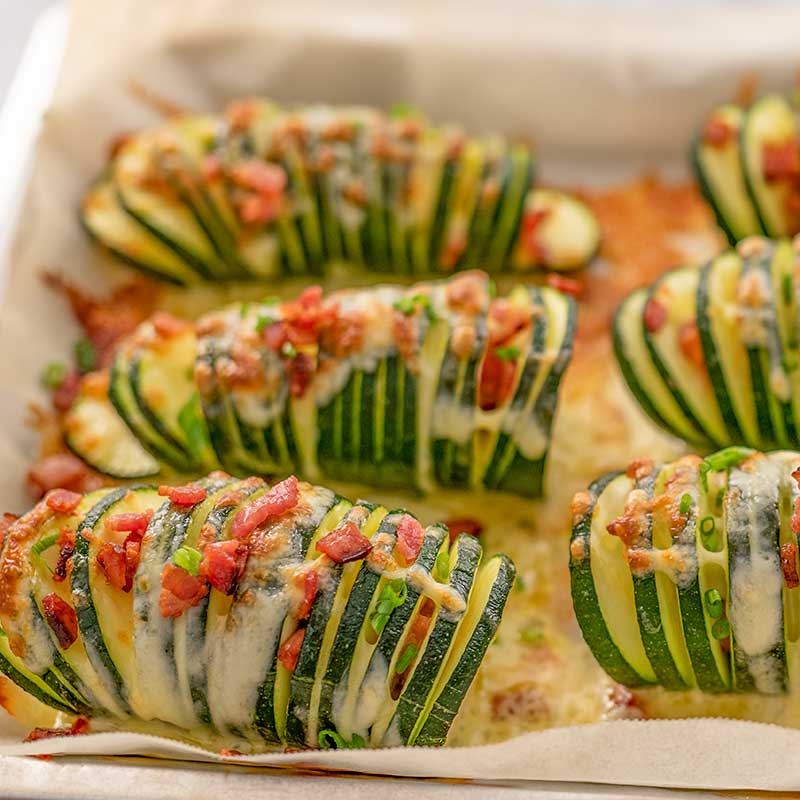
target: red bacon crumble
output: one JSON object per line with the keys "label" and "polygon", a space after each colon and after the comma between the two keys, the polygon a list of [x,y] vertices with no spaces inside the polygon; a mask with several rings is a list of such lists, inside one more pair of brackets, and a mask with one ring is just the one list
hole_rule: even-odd
{"label": "red bacon crumble", "polygon": [[199,569],[199,576],[205,579],[216,590],[226,595],[233,595],[244,571],[249,553],[248,545],[240,540],[232,539],[221,542],[215,542],[207,545],[203,552],[203,557]]}
{"label": "red bacon crumble", "polygon": [[651,333],[655,333],[659,331],[667,320],[667,310],[659,301],[654,298],[650,298],[647,302],[645,306],[643,317],[644,324],[647,330]]}
{"label": "red bacon crumble", "polygon": [[174,505],[188,507],[193,506],[203,501],[207,496],[207,490],[200,486],[193,484],[188,484],[183,486],[174,487],[163,485],[159,486],[158,493],[161,496],[167,497]]}
{"label": "red bacon crumble", "polygon": [[66,412],[72,405],[78,393],[81,383],[81,375],[77,369],[70,369],[66,374],[62,381],[51,393],[51,398],[54,408],[61,412]]}
{"label": "red bacon crumble", "polygon": [[236,165],[231,171],[232,180],[246,191],[237,204],[240,218],[246,224],[266,224],[276,219],[281,212],[287,180],[286,172],[277,165],[253,158]]}
{"label": "red bacon crumble", "polygon": [[55,634],[61,648],[66,650],[76,641],[78,633],[77,618],[75,610],[56,593],[50,593],[42,599],[42,606],[45,619],[48,624]]}
{"label": "red bacon crumble", "polygon": [[464,533],[477,537],[483,532],[483,526],[479,521],[472,518],[452,518],[445,522],[449,530],[451,545],[455,540],[459,534]]}
{"label": "red bacon crumble", "polygon": [[69,565],[74,552],[74,547],[76,534],[70,527],[64,526],[61,530],[57,544],[59,548],[59,554],[56,565],[53,572],[53,580],[56,582],[63,582],[68,577]]}
{"label": "red bacon crumble", "polygon": [[306,628],[298,628],[280,647],[278,653],[278,659],[285,668],[290,671],[294,671],[297,665],[305,634]]}
{"label": "red bacon crumble", "polygon": [[409,565],[415,561],[421,548],[424,536],[424,530],[420,522],[412,516],[405,514],[400,520],[397,526],[397,538],[395,548],[395,553],[400,559],[402,566]]}
{"label": "red bacon crumble", "polygon": [[89,733],[90,721],[85,717],[78,717],[69,728],[48,728],[38,727],[33,729],[23,741],[27,743],[53,738],[83,735]]}
{"label": "red bacon crumble", "polygon": [[309,569],[305,574],[303,578],[303,589],[304,591],[303,598],[297,612],[297,619],[302,620],[307,619],[310,615],[315,600],[317,595],[319,584],[319,575],[317,571],[313,569]]}
{"label": "red bacon crumble", "polygon": [[299,492],[298,481],[295,476],[290,476],[283,481],[275,485],[267,492],[248,503],[236,513],[231,526],[231,538],[243,540],[248,538],[255,529],[269,518],[278,516],[295,507],[299,500]]}
{"label": "red bacon crumble", "polygon": [[326,555],[333,561],[338,564],[348,563],[365,557],[372,549],[371,541],[362,535],[357,525],[352,521],[348,520],[318,541],[316,545],[317,551]]}
{"label": "red bacon crumble", "polygon": [[148,510],[144,512],[130,512],[115,514],[108,517],[105,521],[105,529],[112,531],[119,532],[144,533],[148,526],[153,514],[152,510]]}
{"label": "red bacon crumble", "polygon": [[681,351],[686,358],[695,366],[701,368],[705,366],[705,362],[702,344],[696,322],[691,319],[680,328],[678,344]]}
{"label": "red bacon crumble", "polygon": [[779,143],[765,143],[762,150],[762,170],[765,180],[769,182],[776,182],[782,180],[792,180],[800,174],[800,152],[797,141],[793,139],[787,142]]}
{"label": "red bacon crumble", "polygon": [[[800,535],[800,497],[795,500],[791,522],[791,528],[794,533]],[[793,472],[793,477],[795,475]]]}
{"label": "red bacon crumble", "polygon": [[500,407],[512,389],[516,373],[516,359],[501,358],[497,353],[497,347],[490,347],[485,354],[481,366],[479,384],[479,405],[482,410],[489,411]]}
{"label": "red bacon crumble", "polygon": [[185,332],[192,327],[190,322],[163,311],[158,311],[149,319],[152,325],[158,335],[163,338],[172,338]]}
{"label": "red bacon crumble", "polygon": [[736,132],[734,128],[724,120],[717,117],[712,116],[707,121],[704,127],[702,137],[704,143],[715,148],[722,148],[736,137]]}
{"label": "red bacon crumble", "polygon": [[84,462],[71,453],[56,453],[43,458],[29,470],[27,480],[29,488],[35,497],[42,497],[50,490],[59,488],[77,492],[90,491],[99,487],[102,483]]}
{"label": "red bacon crumble", "polygon": [[571,278],[555,273],[550,273],[547,277],[547,284],[552,288],[565,294],[567,294],[577,299],[582,296],[584,289],[583,284],[579,279]]}
{"label": "red bacon crumble", "polygon": [[796,542],[787,542],[780,546],[780,560],[784,581],[787,588],[794,588],[800,585],[800,575],[798,574],[797,557],[798,548]]}
{"label": "red bacon crumble", "polygon": [[161,576],[162,584],[159,602],[159,610],[162,617],[175,619],[181,616],[186,610],[197,605],[208,595],[209,589],[204,578],[193,576],[184,569],[168,562],[165,566]]}
{"label": "red bacon crumble", "polygon": [[539,209],[537,210],[527,210],[523,215],[520,232],[520,241],[525,252],[533,263],[542,263],[546,258],[546,250],[544,246],[538,238],[539,229],[551,212],[546,209]]}

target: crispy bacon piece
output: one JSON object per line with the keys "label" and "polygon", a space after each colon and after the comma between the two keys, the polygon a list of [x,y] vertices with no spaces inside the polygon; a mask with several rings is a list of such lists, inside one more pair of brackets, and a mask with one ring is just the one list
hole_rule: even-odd
{"label": "crispy bacon piece", "polygon": [[103,485],[103,481],[86,464],[73,454],[60,452],[43,458],[29,470],[27,478],[28,486],[32,494],[37,498],[41,497],[51,489],[61,488],[79,492],[91,491]]}
{"label": "crispy bacon piece", "polygon": [[299,503],[299,492],[298,481],[295,476],[290,476],[272,487],[269,491],[243,506],[236,514],[231,525],[231,538],[241,540],[247,539],[256,528],[268,519],[282,514],[294,508]]}
{"label": "crispy bacon piece", "polygon": [[783,180],[792,180],[800,174],[800,151],[797,141],[793,139],[787,142],[777,143],[764,143],[762,150],[762,170],[764,178],[767,182],[775,182]]}
{"label": "crispy bacon piece", "polygon": [[295,631],[280,647],[278,653],[278,659],[285,668],[290,671],[295,670],[305,635],[305,628],[303,627]]}
{"label": "crispy bacon piece", "polygon": [[424,530],[420,522],[412,516],[407,514],[402,516],[397,526],[397,538],[395,548],[395,552],[403,566],[409,565],[415,561],[421,548],[424,536]]}
{"label": "crispy bacon piece", "polygon": [[136,533],[143,534],[146,530],[152,517],[153,511],[149,510],[143,512],[132,512],[120,513],[109,516],[105,521],[105,528],[110,531]]}
{"label": "crispy bacon piece", "polygon": [[736,132],[734,128],[727,122],[720,118],[712,116],[707,120],[703,129],[702,138],[704,143],[715,148],[722,148],[735,138]]}
{"label": "crispy bacon piece", "polygon": [[516,359],[501,358],[497,353],[497,347],[490,347],[485,354],[481,366],[480,373],[478,399],[481,410],[489,411],[498,408],[508,396],[513,387],[516,371]]}
{"label": "crispy bacon piece", "polygon": [[576,298],[580,298],[582,296],[584,289],[583,283],[577,279],[564,276],[557,273],[550,273],[547,277],[547,284],[552,288]]}
{"label": "crispy bacon piece", "polygon": [[83,735],[89,732],[90,723],[87,718],[81,716],[76,719],[70,727],[66,728],[48,728],[38,727],[33,729],[23,741],[26,743],[53,738]]}
{"label": "crispy bacon piece", "polygon": [[681,351],[686,358],[695,366],[701,368],[705,367],[705,360],[701,341],[697,325],[693,319],[683,324],[680,330],[678,343]]}
{"label": "crispy bacon piece", "polygon": [[623,513],[607,525],[607,529],[608,533],[619,538],[626,546],[630,546],[641,534],[641,518],[640,514],[632,512],[627,506]]}
{"label": "crispy bacon piece", "polygon": [[489,337],[489,343],[495,345],[503,345],[508,343],[511,338],[531,324],[531,315],[529,309],[519,305],[506,298],[494,298],[491,303],[488,317]]}
{"label": "crispy bacon piece", "polygon": [[207,580],[210,585],[218,591],[226,595],[231,595],[235,592],[246,565],[249,552],[249,548],[245,542],[235,539],[220,542],[214,542],[207,545],[203,552],[203,557],[199,569],[199,576]]}
{"label": "crispy bacon piece", "polygon": [[418,322],[414,315],[407,315],[399,310],[393,310],[392,324],[393,328],[392,335],[397,347],[401,358],[405,361],[413,364],[416,354],[418,342],[419,329]]}
{"label": "crispy bacon piece", "polygon": [[151,324],[159,336],[166,339],[174,337],[184,333],[192,327],[190,322],[163,311],[157,311],[150,319]]}
{"label": "crispy bacon piece", "polygon": [[174,487],[162,485],[158,487],[158,495],[166,497],[175,505],[185,507],[190,507],[196,505],[204,500],[207,496],[207,490],[204,488],[195,484],[189,484],[182,486]]}
{"label": "crispy bacon piece", "polygon": [[319,574],[315,569],[310,569],[305,572],[303,579],[304,596],[297,612],[297,619],[302,620],[307,619],[311,612],[318,591],[319,583]]}
{"label": "crispy bacon piece", "polygon": [[364,334],[364,318],[363,313],[356,311],[342,313],[327,323],[321,328],[319,342],[322,349],[338,358],[343,358],[358,350],[362,347]]}
{"label": "crispy bacon piece", "polygon": [[333,561],[338,564],[348,563],[365,557],[373,549],[369,539],[362,535],[358,527],[352,520],[347,520],[317,542],[316,547],[317,551],[326,555]]}
{"label": "crispy bacon piece", "polygon": [[102,545],[96,557],[97,565],[107,581],[113,588],[127,592],[131,591],[132,585],[127,574],[126,556],[124,547],[107,541]]}
{"label": "crispy bacon piece", "polygon": [[474,518],[452,518],[444,521],[449,530],[451,545],[455,540],[459,534],[464,533],[477,537],[483,532],[483,524]]}
{"label": "crispy bacon piece", "polygon": [[81,375],[77,369],[70,369],[66,374],[59,386],[52,390],[51,395],[51,400],[55,409],[61,412],[66,412],[72,405],[78,393],[81,383]]}
{"label": "crispy bacon piece", "polygon": [[83,499],[81,494],[64,489],[53,489],[47,493],[45,500],[47,506],[52,510],[58,513],[65,514],[72,514]]}
{"label": "crispy bacon piece", "polygon": [[797,554],[798,548],[796,542],[791,541],[783,544],[780,548],[780,562],[785,584],[787,588],[794,588],[800,585],[800,574],[798,574],[797,559]]}
{"label": "crispy bacon piece", "polygon": [[42,601],[42,606],[45,620],[53,631],[60,646],[65,651],[77,640],[78,630],[76,611],[56,593],[52,593],[45,596]]}
{"label": "crispy bacon piece", "polygon": [[482,309],[486,300],[487,292],[485,277],[477,272],[469,271],[461,273],[453,278],[446,289],[446,296],[448,305],[451,309],[473,315],[479,313]]}
{"label": "crispy bacon piece", "polygon": [[53,580],[56,582],[63,582],[68,577],[69,567],[74,551],[74,547],[76,534],[69,526],[63,526],[57,544],[59,548],[59,554],[56,565],[53,572]]}
{"label": "crispy bacon piece", "polygon": [[659,301],[654,298],[650,298],[647,302],[645,306],[643,317],[644,324],[648,331],[652,333],[658,332],[667,320],[667,309]]}
{"label": "crispy bacon piece", "polygon": [[282,209],[287,178],[285,171],[279,165],[268,163],[256,158],[251,158],[234,166],[230,173],[233,181],[247,191],[238,203],[239,216],[244,224],[267,224],[277,218]]}
{"label": "crispy bacon piece", "polygon": [[165,565],[161,578],[162,583],[159,601],[159,610],[162,617],[175,619],[181,616],[186,610],[197,605],[207,596],[209,591],[208,586],[204,578],[191,575],[184,569],[169,562]]}
{"label": "crispy bacon piece", "polygon": [[604,695],[604,711],[603,716],[605,720],[622,719],[639,719],[646,716],[641,706],[639,700],[627,687],[616,683],[606,689]]}
{"label": "crispy bacon piece", "polygon": [[796,534],[800,534],[800,497],[795,502],[792,516],[791,521],[791,525],[792,531]]}
{"label": "crispy bacon piece", "polygon": [[626,476],[629,478],[639,480],[651,474],[654,468],[654,463],[652,459],[646,458],[638,458],[640,459],[635,459],[629,463],[626,469]]}
{"label": "crispy bacon piece", "polygon": [[550,211],[546,209],[539,209],[537,210],[526,210],[522,217],[520,233],[520,242],[525,252],[533,263],[540,264],[546,259],[546,249],[538,238],[539,230],[542,224],[550,214]]}

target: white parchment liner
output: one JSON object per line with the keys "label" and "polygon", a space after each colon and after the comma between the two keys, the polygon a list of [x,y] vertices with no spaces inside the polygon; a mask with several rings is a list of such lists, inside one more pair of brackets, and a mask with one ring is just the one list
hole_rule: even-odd
{"label": "white parchment liner", "polygon": [[[44,266],[54,267],[99,290],[120,275],[115,266],[96,257],[76,223],[75,208],[86,182],[101,166],[106,142],[116,133],[152,122],[154,117],[125,91],[131,78],[195,109],[216,109],[233,96],[265,94],[280,100],[318,99],[386,105],[399,99],[417,104],[440,120],[455,119],[478,131],[491,127],[537,140],[549,177],[579,176],[588,184],[647,163],[679,163],[699,114],[718,99],[730,97],[741,69],[757,69],[767,83],[788,86],[799,54],[800,7],[787,5],[720,10],[708,5],[642,15],[607,14],[572,4],[567,10],[511,1],[481,5],[413,2],[389,6],[352,0],[335,3],[117,0],[113,3],[75,2],[67,55],[53,106],[46,118],[10,261],[0,327],[0,425],[0,507],[22,511],[27,505],[21,482],[36,441],[23,424],[26,403],[38,396],[37,381],[42,363],[65,355],[76,332],[65,305],[44,288],[38,276]],[[480,748],[414,749],[296,753],[240,759],[248,764],[312,767],[407,776],[600,782],[648,786],[783,790],[800,789],[800,731],[770,725],[715,719],[607,723],[551,730]],[[116,732],[20,745],[21,729],[9,717],[0,717],[0,753],[139,754],[210,761],[219,756],[170,740]]]}

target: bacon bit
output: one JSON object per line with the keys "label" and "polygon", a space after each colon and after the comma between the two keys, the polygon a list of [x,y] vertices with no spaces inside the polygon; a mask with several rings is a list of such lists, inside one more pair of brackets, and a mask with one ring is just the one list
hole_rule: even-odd
{"label": "bacon bit", "polygon": [[626,476],[631,479],[639,480],[650,475],[653,471],[654,467],[654,463],[652,459],[646,458],[641,458],[631,461],[626,469]]}
{"label": "bacon bit", "polygon": [[201,172],[204,179],[209,182],[213,182],[223,176],[223,166],[221,160],[215,154],[207,154],[203,159],[201,166]]}
{"label": "bacon bit", "polygon": [[415,315],[406,315],[400,311],[395,309],[393,312],[392,324],[393,328],[392,335],[398,349],[399,354],[404,361],[412,365],[415,361],[418,342],[418,334],[419,332],[418,323]]}
{"label": "bacon bit", "polygon": [[89,720],[83,716],[77,718],[69,728],[48,728],[38,727],[33,729],[23,741],[26,743],[53,738],[83,735],[89,733],[90,724]]}
{"label": "bacon bit", "polygon": [[249,548],[242,540],[231,539],[220,542],[214,542],[207,545],[203,552],[203,557],[199,569],[199,576],[207,581],[216,590],[228,596],[234,594],[244,571],[249,554]]}
{"label": "bacon bit", "polygon": [[372,549],[371,541],[362,535],[358,527],[351,519],[341,524],[330,533],[319,540],[316,545],[317,551],[326,555],[333,561],[338,564],[348,563],[365,557]]}
{"label": "bacon bit", "polygon": [[659,331],[667,320],[667,309],[657,300],[651,297],[646,303],[643,316],[644,325],[650,333],[655,333]]}
{"label": "bacon bit", "polygon": [[238,204],[239,216],[245,224],[267,224],[276,219],[281,212],[284,200],[284,192],[287,182],[286,172],[278,165],[251,158],[234,166],[231,172],[232,181],[249,191]]}
{"label": "bacon bit", "polygon": [[607,526],[607,530],[610,535],[618,537],[626,546],[630,546],[641,535],[641,520],[639,515],[631,511],[627,506],[622,515],[613,520]]}
{"label": "bacon bit", "polygon": [[446,289],[446,298],[448,306],[455,311],[460,311],[471,315],[475,315],[481,312],[486,302],[488,296],[486,278],[482,273],[475,271],[468,271],[459,274],[452,279]]}
{"label": "bacon bit", "polygon": [[162,617],[175,619],[181,616],[188,609],[198,605],[208,594],[209,590],[208,586],[203,578],[192,576],[184,569],[168,562],[165,566],[161,576],[162,585],[159,601],[159,609]]}
{"label": "bacon bit", "polygon": [[310,615],[318,591],[319,581],[319,575],[317,571],[313,569],[309,569],[305,574],[303,580],[304,596],[297,612],[297,619],[302,620],[307,619]]}
{"label": "bacon bit", "polygon": [[72,491],[83,491],[87,485],[94,489],[98,487],[90,485],[93,474],[84,462],[71,453],[56,453],[42,459],[29,470],[27,478],[29,488],[35,497],[40,497],[50,490],[60,488],[68,489]]}
{"label": "bacon bit", "polygon": [[173,505],[184,507],[190,507],[196,505],[206,499],[207,495],[207,490],[203,487],[193,484],[189,484],[182,486],[174,487],[163,485],[159,486],[158,493],[161,496],[167,497]]}
{"label": "bacon bit", "polygon": [[96,559],[98,567],[103,574],[108,584],[114,588],[126,592],[130,592],[132,587],[132,580],[128,573],[125,547],[110,542],[103,544],[98,553]]}
{"label": "bacon bit", "polygon": [[163,311],[158,311],[151,317],[150,321],[157,335],[163,338],[172,338],[182,334],[191,329],[192,325],[189,321],[182,319]]}
{"label": "bacon bit", "polygon": [[138,533],[142,534],[146,531],[153,514],[152,510],[149,509],[144,512],[134,512],[120,513],[109,516],[105,521],[105,525],[106,530],[117,532],[123,532]]}
{"label": "bacon bit", "polygon": [[19,517],[18,516],[8,512],[4,512],[0,518],[0,546],[1,548],[6,534],[9,529]]}
{"label": "bacon bit", "polygon": [[321,329],[319,341],[320,347],[337,358],[343,358],[358,350],[362,347],[364,336],[364,315],[360,312],[355,311],[345,314],[340,314]]}
{"label": "bacon bit", "polygon": [[722,148],[735,138],[736,132],[734,128],[727,122],[721,118],[712,116],[707,121],[703,130],[702,137],[704,144],[708,145],[714,148]]}
{"label": "bacon bit", "polygon": [[450,232],[447,238],[440,259],[440,266],[446,270],[452,270],[456,265],[467,245],[466,233],[462,230]]}
{"label": "bacon bit", "polygon": [[512,337],[531,325],[531,313],[529,309],[513,302],[507,298],[494,298],[490,305],[488,318],[489,336],[489,344],[500,345],[507,344]]}
{"label": "bacon bit", "polygon": [[792,180],[800,174],[800,154],[797,141],[793,139],[787,142],[777,143],[767,143],[762,146],[762,171],[764,178],[767,182],[775,182],[783,180]]}
{"label": "bacon bit", "polygon": [[603,718],[607,720],[618,719],[639,719],[645,716],[638,699],[630,690],[620,684],[614,684],[605,690]]}
{"label": "bacon bit", "polygon": [[532,209],[525,211],[522,218],[520,232],[520,243],[525,253],[535,265],[546,261],[547,252],[545,247],[538,238],[542,224],[551,213],[548,209]]}
{"label": "bacon bit", "polygon": [[565,294],[567,294],[577,299],[583,295],[584,288],[583,284],[580,280],[564,276],[557,273],[549,273],[547,277],[547,284],[552,288]]}
{"label": "bacon bit", "polygon": [[231,538],[241,540],[247,539],[256,528],[270,518],[278,516],[296,507],[299,501],[299,492],[298,481],[295,476],[290,476],[283,481],[273,486],[269,491],[248,503],[236,513],[231,526]]}
{"label": "bacon bit", "polygon": [[697,325],[694,319],[682,324],[679,334],[678,344],[681,351],[686,358],[695,366],[701,368],[705,368],[705,359],[701,341]]}
{"label": "bacon bit", "polygon": [[795,534],[800,535],[800,498],[796,498],[794,505],[793,514],[791,520],[791,529]]}
{"label": "bacon bit", "polygon": [[53,580],[56,582],[63,582],[68,576],[72,557],[74,553],[74,547],[76,535],[74,531],[68,526],[63,526],[56,544],[59,546],[59,556],[53,574]]}
{"label": "bacon bit", "polygon": [[791,476],[795,481],[798,485],[800,488],[800,467],[797,467],[791,474]]}
{"label": "bacon bit", "polygon": [[78,633],[77,617],[75,610],[56,593],[51,593],[43,598],[42,603],[44,618],[55,634],[61,649],[66,650],[76,641]]}
{"label": "bacon bit", "polygon": [[780,557],[781,567],[786,587],[791,589],[800,586],[800,574],[798,574],[797,559],[798,546],[796,542],[787,542],[780,546]]}
{"label": "bacon bit", "polygon": [[70,369],[59,386],[52,390],[51,395],[51,400],[55,409],[61,412],[66,412],[72,405],[79,392],[81,384],[81,375],[77,369]]}
{"label": "bacon bit", "polygon": [[485,411],[493,410],[501,406],[512,390],[517,368],[516,361],[502,358],[497,355],[497,347],[490,347],[486,352],[481,363],[479,381],[478,400],[480,408]]}
{"label": "bacon bit", "polygon": [[514,685],[506,689],[493,693],[490,698],[490,704],[492,719],[498,721],[513,719],[520,719],[530,722],[543,722],[550,718],[551,712],[547,697],[542,688],[533,682],[526,681]]}
{"label": "bacon bit", "polygon": [[75,511],[82,499],[82,495],[78,493],[63,489],[53,489],[47,493],[45,500],[47,506],[52,510],[61,514],[70,514]]}
{"label": "bacon bit", "polygon": [[218,754],[222,757],[230,758],[243,756],[246,755],[242,752],[234,749],[223,748],[218,751]]}
{"label": "bacon bit", "polygon": [[109,364],[120,339],[131,333],[152,313],[157,297],[155,284],[140,278],[115,289],[109,296],[102,298],[92,297],[63,277],[50,273],[45,273],[45,280],[48,286],[65,294],[79,323],[97,351],[99,364],[102,368]]}
{"label": "bacon bit", "polygon": [[459,534],[464,533],[471,535],[477,538],[483,533],[483,525],[477,520],[473,518],[453,518],[445,521],[449,531],[451,545],[455,540]]}
{"label": "bacon bit", "polygon": [[646,572],[650,570],[652,566],[652,552],[641,548],[629,548],[626,553],[628,563],[632,572],[637,573]]}
{"label": "bacon bit", "polygon": [[407,514],[402,516],[396,528],[397,534],[395,553],[399,558],[401,566],[407,566],[415,561],[421,548],[424,537],[424,530],[419,521]]}
{"label": "bacon bit", "polygon": [[305,626],[295,631],[280,647],[278,653],[278,659],[286,669],[293,672],[296,668],[306,631]]}

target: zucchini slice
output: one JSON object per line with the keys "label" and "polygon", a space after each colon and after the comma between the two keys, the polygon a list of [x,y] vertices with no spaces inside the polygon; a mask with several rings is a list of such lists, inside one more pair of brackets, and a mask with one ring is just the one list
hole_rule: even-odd
{"label": "zucchini slice", "polygon": [[747,188],[764,231],[768,236],[777,237],[792,235],[797,232],[790,214],[788,201],[792,190],[792,180],[783,178],[771,181],[765,173],[765,148],[776,146],[798,147],[798,130],[796,116],[787,99],[778,95],[767,95],[755,101],[747,111],[741,126],[741,139],[740,146],[743,171]]}
{"label": "zucchini slice", "polygon": [[726,234],[731,244],[752,235],[757,235],[763,231],[745,182],[740,142],[740,133],[746,112],[736,105],[729,104],[714,109],[705,123],[722,125],[729,132],[723,141],[712,143],[705,141],[702,131],[696,136],[691,149],[691,161],[700,190],[714,212],[718,225]]}

